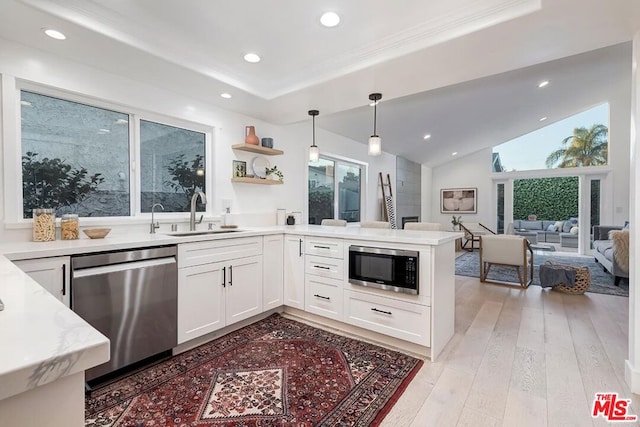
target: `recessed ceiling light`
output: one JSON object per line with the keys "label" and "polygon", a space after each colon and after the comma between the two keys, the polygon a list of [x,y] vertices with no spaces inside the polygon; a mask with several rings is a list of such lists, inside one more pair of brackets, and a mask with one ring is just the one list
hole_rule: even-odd
{"label": "recessed ceiling light", "polygon": [[32,106],[31,102],[22,100],[21,99],[20,104],[23,106]]}
{"label": "recessed ceiling light", "polygon": [[550,82],[547,80],[543,80],[545,81],[541,81],[538,85],[538,88],[543,88],[547,86]]}
{"label": "recessed ceiling light", "polygon": [[546,121],[544,120],[548,120],[547,119],[546,115],[545,117],[542,117],[538,120],[541,122]]}
{"label": "recessed ceiling light", "polygon": [[232,95],[228,93],[222,93],[220,96],[223,98],[228,99],[232,98]]}
{"label": "recessed ceiling light", "polygon": [[244,55],[244,60],[250,63],[258,63],[261,59],[257,54],[253,53],[248,53]]}
{"label": "recessed ceiling light", "polygon": [[338,25],[340,21],[340,18],[338,14],[334,12],[326,12],[321,16],[320,20],[321,24],[326,27],[334,27]]}
{"label": "recessed ceiling light", "polygon": [[455,156],[459,153],[457,152],[451,152],[453,153],[450,155]]}
{"label": "recessed ceiling light", "polygon": [[43,29],[43,30],[46,35],[57,40],[65,40],[66,36],[62,33],[56,30],[52,29],[45,29],[47,28]]}
{"label": "recessed ceiling light", "polygon": [[425,140],[427,140],[431,138],[431,134],[425,134],[423,138]]}

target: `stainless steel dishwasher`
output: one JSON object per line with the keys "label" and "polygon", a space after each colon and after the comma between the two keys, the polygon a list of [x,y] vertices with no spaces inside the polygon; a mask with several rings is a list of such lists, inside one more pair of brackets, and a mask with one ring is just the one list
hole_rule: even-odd
{"label": "stainless steel dishwasher", "polygon": [[177,345],[177,283],[176,246],[167,246],[135,250],[84,255],[72,257],[71,302],[73,311],[110,339],[110,361],[86,371],[85,378],[87,382],[144,359],[171,349]]}

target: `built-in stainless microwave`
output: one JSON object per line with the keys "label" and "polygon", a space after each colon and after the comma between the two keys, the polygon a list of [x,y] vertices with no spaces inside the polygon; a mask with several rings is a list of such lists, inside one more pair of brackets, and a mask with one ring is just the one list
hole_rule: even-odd
{"label": "built-in stainless microwave", "polygon": [[419,253],[415,251],[401,250],[382,248],[351,245],[349,249],[349,283],[416,295],[419,293]]}

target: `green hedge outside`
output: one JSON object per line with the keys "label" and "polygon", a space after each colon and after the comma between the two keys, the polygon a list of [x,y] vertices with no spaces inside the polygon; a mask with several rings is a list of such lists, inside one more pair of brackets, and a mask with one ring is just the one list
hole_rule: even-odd
{"label": "green hedge outside", "polygon": [[578,216],[578,204],[579,186],[578,177],[561,177],[557,178],[543,178],[514,180],[514,219],[526,220],[529,215],[537,215],[537,220],[552,220],[559,221]]}

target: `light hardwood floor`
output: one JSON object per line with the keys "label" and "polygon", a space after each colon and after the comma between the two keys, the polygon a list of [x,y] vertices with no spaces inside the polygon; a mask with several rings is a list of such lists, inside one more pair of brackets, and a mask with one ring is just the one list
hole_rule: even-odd
{"label": "light hardwood floor", "polygon": [[624,362],[628,354],[628,298],[588,293],[584,295],[567,295],[531,286],[527,289],[480,283],[477,278],[456,276],[456,311],[455,335],[441,356],[434,362],[427,360],[405,392],[383,422],[382,426],[439,426],[600,426],[610,425],[601,418],[591,418],[591,406],[596,392],[618,392],[621,397],[633,399],[631,413],[640,415],[640,396],[631,394],[624,380]]}

